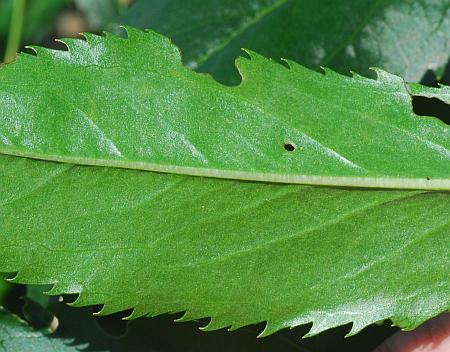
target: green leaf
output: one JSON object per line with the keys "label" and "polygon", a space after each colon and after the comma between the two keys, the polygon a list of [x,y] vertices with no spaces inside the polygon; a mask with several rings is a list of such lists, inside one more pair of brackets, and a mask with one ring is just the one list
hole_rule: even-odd
{"label": "green leaf", "polygon": [[0,308],[0,323],[1,327],[0,332],[0,343],[4,352],[14,352],[18,351],[25,352],[45,352],[49,351],[74,352],[80,350],[75,346],[71,346],[67,345],[68,342],[60,339],[56,339],[46,335],[41,332],[32,329],[17,317],[7,312],[2,308]]}
{"label": "green leaf", "polygon": [[450,87],[448,86],[442,86],[441,88],[429,87],[424,86],[419,84],[410,84],[409,89],[412,95],[419,96],[421,96],[429,98],[436,98],[448,104],[450,104]]}
{"label": "green leaf", "polygon": [[448,258],[450,245],[449,230],[450,197],[448,193],[352,190],[335,188],[241,182],[108,168],[77,166],[6,156],[2,156],[0,179],[2,183],[0,270],[18,273],[13,282],[39,284],[54,284],[51,294],[81,293],[75,305],[105,304],[102,314],[133,308],[133,317],[187,310],[185,319],[213,316],[208,329],[230,326],[234,328],[268,320],[264,335],[283,328],[313,322],[311,335],[335,326],[353,322],[352,334],[373,322],[388,318],[402,328],[414,328],[425,320],[449,308]]}
{"label": "green leaf", "polygon": [[196,73],[182,66],[178,49],[165,38],[153,32],[147,33],[130,29],[129,40],[112,35],[102,37],[86,34],[87,41],[65,39],[69,52],[35,48],[39,56],[21,55],[17,64],[5,66],[1,71],[0,96],[3,123],[0,127],[0,153],[87,165],[118,167],[201,176],[288,183],[416,189],[450,189],[450,128],[438,119],[415,116],[412,110],[410,92],[402,79],[377,69],[377,81],[356,75],[352,79],[327,70],[325,76],[289,61],[289,68],[250,52],[251,59],[241,58],[238,63],[244,82],[238,87],[223,86],[207,76]]}
{"label": "green leaf", "polygon": [[281,57],[289,58],[313,68],[324,65],[345,73],[353,69],[365,75],[369,74],[368,67],[375,66],[399,75],[410,81],[419,81],[427,70],[437,70],[445,66],[449,58],[450,46],[448,39],[450,31],[450,0],[399,0],[395,1],[383,0],[320,1],[300,0],[242,0],[238,5],[232,0],[137,0],[135,4],[119,22],[137,27],[154,29],[170,37],[181,47],[187,64],[202,71],[211,72],[220,81],[238,84],[239,78],[233,64],[242,47],[251,49],[263,55],[277,60]]}
{"label": "green leaf", "polygon": [[[183,319],[213,317],[206,330],[268,321],[263,336],[284,328],[314,322],[309,335],[352,322],[352,335],[371,323],[388,318],[403,328],[414,328],[427,319],[448,309],[449,193],[334,188],[235,181],[120,169],[113,166],[153,169],[155,160],[170,168],[163,171],[181,172],[185,166],[208,171],[221,165],[237,167],[234,178],[244,169],[268,171],[275,164],[280,177],[307,157],[319,171],[354,172],[336,155],[343,146],[360,157],[364,167],[401,170],[408,176],[425,170],[448,177],[448,155],[435,151],[426,140],[448,146],[448,128],[436,119],[415,116],[411,111],[409,90],[401,79],[379,70],[379,80],[343,77],[328,71],[325,76],[290,62],[291,70],[253,54],[240,62],[245,81],[239,88],[224,87],[209,78],[185,69],[180,63],[178,50],[158,34],[130,31],[130,39],[87,35],[88,41],[68,41],[69,53],[37,49],[38,57],[22,55],[17,64],[4,66],[0,72],[0,91],[2,152],[48,159],[44,161],[5,155],[0,156],[0,234],[0,271],[17,273],[13,282],[54,285],[51,294],[80,293],[75,305],[104,304],[102,314],[133,308],[132,317],[187,310]],[[297,154],[282,149],[285,138],[297,144]],[[91,166],[56,163],[48,160],[70,161]]]}

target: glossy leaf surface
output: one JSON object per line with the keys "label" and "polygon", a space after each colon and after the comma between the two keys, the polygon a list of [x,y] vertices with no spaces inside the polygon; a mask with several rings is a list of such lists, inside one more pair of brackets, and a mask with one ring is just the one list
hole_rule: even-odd
{"label": "glossy leaf surface", "polygon": [[[435,152],[420,139],[424,136],[448,144],[448,130],[442,122],[417,116],[410,111],[410,90],[401,79],[379,70],[379,81],[343,77],[329,72],[324,76],[291,63],[291,70],[254,54],[240,63],[245,82],[238,88],[226,87],[182,67],[177,49],[157,34],[132,31],[130,39],[88,37],[88,42],[68,41],[70,53],[37,49],[39,57],[21,56],[18,63],[0,69],[3,153],[13,153],[48,159],[98,165],[86,166],[1,155],[0,160],[0,234],[0,272],[16,272],[15,282],[55,285],[50,293],[80,293],[77,305],[104,304],[103,314],[133,308],[133,317],[187,310],[184,319],[213,317],[208,329],[240,326],[267,321],[266,335],[283,328],[314,322],[309,335],[346,323],[353,323],[352,334],[378,320],[390,318],[402,328],[411,328],[448,308],[449,194],[444,192],[350,189],[233,181],[114,168],[123,158],[143,169],[142,157],[153,146],[154,155],[186,163],[197,160],[199,151],[208,156],[221,153],[223,159],[242,167],[254,165],[257,153],[245,154],[245,138],[232,141],[236,134],[218,134],[217,111],[233,112],[231,102],[238,104],[231,129],[241,128],[253,142],[253,133],[271,143],[276,124],[284,122],[281,117],[266,120],[281,111],[288,121],[278,130],[306,138],[295,126],[308,113],[324,136],[339,144],[338,134],[352,135],[331,125],[317,123],[324,115],[330,122],[345,104],[345,90],[353,92],[345,118],[363,119],[367,131],[372,118],[390,126],[375,136],[362,129],[363,123],[346,123],[345,128],[360,131],[365,143],[352,139],[361,148],[384,141],[395,153],[388,135],[408,137],[395,129],[396,124],[421,134],[419,139],[406,139],[422,157],[398,147],[416,161],[411,172],[427,166],[431,172],[448,172],[448,157]],[[316,101],[315,115],[299,103],[295,119],[291,109],[303,94],[301,102]],[[189,134],[200,136],[209,150],[185,143]],[[370,97],[372,110],[355,103],[362,92]],[[316,145],[318,154],[338,165],[333,148],[328,155]],[[380,165],[399,167],[385,152]],[[286,159],[282,173],[297,164]],[[293,155],[280,144],[282,155]],[[228,156],[240,158],[244,152],[241,164]],[[372,149],[367,157],[376,158]],[[64,81],[51,79],[64,76]]]}
{"label": "glossy leaf surface", "polygon": [[133,308],[133,316],[150,315],[187,310],[186,319],[213,316],[209,329],[229,326],[238,327],[267,320],[266,334],[291,326],[314,322],[311,334],[353,321],[353,333],[376,321],[390,317],[399,327],[410,328],[448,308],[448,277],[450,197],[448,193],[354,190],[241,182],[109,168],[76,166],[7,156],[3,156],[0,163],[2,188],[0,270],[7,272],[18,272],[15,282],[56,285],[51,293],[80,293],[77,305],[104,304],[103,314]]}
{"label": "glossy leaf surface", "polygon": [[306,184],[418,189],[450,189],[450,131],[447,125],[434,118],[419,117],[412,112],[410,91],[402,79],[377,69],[378,80],[356,76],[349,78],[327,70],[325,75],[312,71],[290,61],[288,68],[251,52],[251,59],[241,58],[238,64],[244,81],[239,87],[223,86],[210,78],[187,69],[182,65],[178,49],[165,38],[153,32],[146,33],[130,29],[129,40],[110,35],[103,37],[86,35],[87,41],[67,39],[68,52],[35,48],[39,56],[21,55],[17,64],[5,66],[1,71],[0,92],[1,116],[3,123],[0,127],[0,153],[79,164],[118,167],[222,178]]}

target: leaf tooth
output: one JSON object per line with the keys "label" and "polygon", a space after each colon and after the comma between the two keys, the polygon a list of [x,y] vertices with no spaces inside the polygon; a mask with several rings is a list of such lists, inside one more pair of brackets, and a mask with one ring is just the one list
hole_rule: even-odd
{"label": "leaf tooth", "polygon": [[101,35],[96,35],[91,33],[84,33],[86,32],[80,33],[84,36],[86,35],[90,36],[92,41],[97,41],[98,39],[98,44],[103,45],[105,42],[110,43],[115,42],[119,42],[121,43],[127,40],[128,40],[127,35],[127,31],[121,26],[117,26],[116,30],[115,32],[109,31],[103,31],[102,30]]}
{"label": "leaf tooth", "polygon": [[272,321],[267,321],[265,326],[262,332],[258,334],[257,338],[261,338],[269,336],[277,332],[278,331],[287,327],[285,324],[276,323]]}
{"label": "leaf tooth", "polygon": [[363,76],[352,70],[350,70],[350,72],[352,79],[359,81],[366,81],[371,79],[368,78]]}
{"label": "leaf tooth", "polygon": [[[31,56],[36,56],[38,55],[38,51],[39,51],[41,47],[32,45],[28,45],[24,46],[25,49],[29,49],[29,51],[33,52],[34,55]],[[22,52],[21,55],[23,54],[27,54],[28,53]]]}
{"label": "leaf tooth", "polygon": [[247,55],[249,60],[257,60],[260,56],[259,54],[254,51],[245,48],[241,48],[242,52],[243,52]]}
{"label": "leaf tooth", "polygon": [[193,311],[185,311],[181,317],[175,320],[177,322],[184,322],[191,321],[193,320],[203,318],[197,314]]}
{"label": "leaf tooth", "polygon": [[11,277],[7,278],[5,278],[5,281],[12,283],[20,283],[16,280],[21,280],[17,278],[19,277],[19,271],[15,272],[10,274]]}
{"label": "leaf tooth", "polygon": [[84,38],[86,42],[92,46],[95,46],[101,44],[103,45],[103,42],[105,38],[102,36],[87,32],[83,32],[79,34]]}
{"label": "leaf tooth", "polygon": [[292,329],[301,325],[303,325],[311,323],[310,319],[306,317],[299,317],[301,318],[296,318],[293,320],[283,321],[281,322],[267,321],[264,329],[258,336],[258,338],[266,337],[286,328]]}
{"label": "leaf tooth", "polygon": [[[35,50],[25,45],[25,49],[30,49],[26,51],[22,51],[16,55],[16,60],[10,63],[25,65],[31,65],[35,63],[34,60],[38,59],[37,54]],[[2,69],[2,67],[7,65],[1,64],[0,65],[0,69]]]}
{"label": "leaf tooth", "polygon": [[279,330],[279,326],[276,324],[274,324],[269,321],[267,321],[265,326],[263,330],[257,337],[259,338],[266,337],[274,333]]}
{"label": "leaf tooth", "polygon": [[[32,50],[36,55],[36,58],[40,60],[53,60],[66,62],[70,61],[71,57],[71,55],[69,51],[63,50],[58,50],[37,46],[26,46],[25,48]],[[18,56],[21,57],[31,57],[34,55],[31,55],[22,53]]]}
{"label": "leaf tooth", "polygon": [[102,304],[102,303],[97,300],[94,300],[91,296],[87,294],[83,291],[79,291],[77,298],[72,302],[68,303],[67,304],[72,307],[81,307]]}
{"label": "leaf tooth", "polygon": [[139,29],[125,25],[120,26],[125,32],[126,36],[126,40],[131,44],[136,44],[141,47],[142,43],[147,43],[152,45],[163,44],[167,44],[168,41],[172,45],[173,45],[168,38],[161,35],[153,31],[145,32]]}
{"label": "leaf tooth", "polygon": [[359,320],[354,320],[352,323],[352,327],[350,331],[344,336],[346,337],[350,337],[355,335],[369,325],[370,325],[375,322],[375,321],[368,323],[367,321]]}
{"label": "leaf tooth", "polygon": [[227,331],[231,331],[229,332],[235,331],[245,326],[247,326],[251,324],[252,323],[246,322],[242,322],[242,321],[240,322],[234,322],[228,327]]}
{"label": "leaf tooth", "polygon": [[53,52],[56,50],[49,49],[44,47],[33,45],[29,45],[24,47],[31,50],[36,54],[37,57],[42,58],[52,58],[53,56]]}
{"label": "leaf tooth", "polygon": [[132,27],[125,25],[120,25],[119,28],[120,28],[124,31],[126,35],[126,39],[130,39],[130,35],[129,32],[133,30]]}
{"label": "leaf tooth", "polygon": [[294,61],[289,59],[282,58],[281,61],[285,63],[291,71],[299,69],[298,68],[299,65],[301,68],[301,65],[300,65]]}
{"label": "leaf tooth", "polygon": [[54,296],[59,295],[66,294],[66,287],[58,282],[56,283],[54,283],[52,287],[46,292],[44,292],[48,295]]}
{"label": "leaf tooth", "polygon": [[61,38],[59,39],[55,39],[55,41],[64,44],[67,48],[69,52],[71,55],[79,53],[80,51],[87,52],[91,49],[90,46],[85,40],[73,38]]}
{"label": "leaf tooth", "polygon": [[420,323],[414,323],[409,319],[403,316],[399,316],[397,315],[395,316],[390,318],[390,319],[392,322],[391,326],[396,327],[402,327],[400,328],[404,331],[408,331],[414,329],[415,327],[420,325]]}
{"label": "leaf tooth", "polygon": [[12,273],[10,278],[6,278],[5,280],[12,283],[19,284],[45,285],[51,284],[45,277],[45,275],[35,273],[35,268],[31,266],[26,267],[20,268],[16,271]]}
{"label": "leaf tooth", "polygon": [[[418,309],[416,308],[409,312],[402,308],[402,315],[397,314],[389,318],[392,322],[392,326],[400,327],[404,331],[409,331],[415,329],[427,321],[436,316],[443,313],[448,312],[448,304],[442,303],[436,306],[432,299],[430,302],[423,302],[422,306]],[[434,297],[443,302],[446,302],[442,299],[448,299],[448,294],[440,296]],[[422,310],[427,314],[419,314],[417,313]],[[434,313],[430,313],[432,308],[434,309]]]}
{"label": "leaf tooth", "polygon": [[375,72],[377,76],[377,81],[381,83],[383,83],[392,84],[396,86],[401,85],[399,86],[404,87],[404,80],[400,77],[390,73],[382,69],[375,67],[370,67],[369,69]]}
{"label": "leaf tooth", "polygon": [[133,42],[141,41],[142,39],[146,40],[150,39],[147,37],[152,37],[160,41],[170,42],[173,45],[170,40],[166,37],[156,32],[149,30],[146,31],[129,26],[125,25],[121,25],[120,27],[124,30],[127,36],[127,39]]}
{"label": "leaf tooth", "polygon": [[203,327],[200,327],[200,330],[205,331],[212,331],[230,327],[230,324],[228,324],[222,321],[217,317],[211,317],[211,318],[208,324]]}
{"label": "leaf tooth", "polygon": [[121,27],[125,32],[127,36],[127,39],[132,40],[136,39],[135,38],[135,37],[139,37],[140,35],[145,33],[145,32],[139,29],[135,28],[131,26],[125,25],[120,25],[120,29]]}
{"label": "leaf tooth", "polygon": [[322,66],[320,66],[325,76],[334,77],[336,77],[340,79],[344,79],[342,78],[346,77],[340,74],[328,67]]}
{"label": "leaf tooth", "polygon": [[70,52],[71,50],[71,41],[73,41],[73,38],[57,38],[53,40],[56,41],[54,42],[60,43],[64,45],[66,50]]}
{"label": "leaf tooth", "polygon": [[292,64],[290,60],[283,58],[281,58],[281,60],[284,66],[286,66],[290,71],[292,68]]}
{"label": "leaf tooth", "polygon": [[335,326],[329,326],[318,321],[313,321],[313,324],[309,332],[304,335],[303,338],[307,338],[315,336],[324,331],[333,327]]}
{"label": "leaf tooth", "polygon": [[250,71],[254,71],[256,65],[263,65],[269,61],[270,60],[266,58],[251,50],[244,48],[241,49],[244,54],[244,55],[239,56],[236,60],[236,64],[238,67],[238,69],[242,68],[242,69]]}
{"label": "leaf tooth", "polygon": [[[241,58],[243,59],[247,59],[246,65],[249,66],[250,70],[254,71],[255,66],[262,66],[266,69],[275,68],[284,68],[289,70],[293,65],[294,67],[294,62],[286,59],[280,59],[280,61],[277,61],[269,57],[266,57],[258,53],[246,48],[240,49],[245,53],[246,53],[248,57],[240,56],[237,61]],[[286,64],[289,66],[287,68]]]}
{"label": "leaf tooth", "polygon": [[101,308],[98,312],[92,313],[96,316],[103,316],[108,315],[127,310],[131,309],[133,307],[125,307],[121,306],[119,307],[109,302],[108,302],[104,304],[103,304]]}
{"label": "leaf tooth", "polygon": [[[285,70],[289,70],[289,68],[285,65],[272,59],[264,57],[253,51],[248,49],[242,48],[241,51],[247,55],[240,55],[235,61],[235,64],[242,79],[242,83],[241,84],[250,78],[258,78],[258,70],[265,71],[267,75],[270,70],[278,70],[281,68]],[[248,82],[255,84],[254,80]]]}
{"label": "leaf tooth", "polygon": [[132,309],[131,313],[127,316],[122,319],[126,320],[131,320],[146,316],[148,315],[148,310],[143,307],[137,306],[133,308]]}
{"label": "leaf tooth", "polygon": [[[303,66],[292,60],[283,58],[282,61],[289,66],[290,71],[294,73],[304,75],[304,79],[305,78],[312,75],[315,79],[317,76],[315,75],[322,75],[321,73],[313,70],[311,70]],[[286,64],[282,66],[286,67]]]}

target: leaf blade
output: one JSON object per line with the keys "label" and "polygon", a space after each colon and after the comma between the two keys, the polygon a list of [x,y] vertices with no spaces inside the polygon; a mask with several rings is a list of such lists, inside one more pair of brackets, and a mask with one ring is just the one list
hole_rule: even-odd
{"label": "leaf blade", "polygon": [[[178,49],[165,38],[153,32],[145,33],[129,28],[130,38],[124,39],[110,35],[103,38],[86,34],[87,41],[65,40],[69,48],[68,52],[39,49],[38,58],[22,55],[20,63],[3,67],[1,86],[4,125],[0,129],[0,153],[80,164],[128,168],[211,177],[304,184],[416,189],[450,189],[450,130],[434,119],[425,120],[412,112],[410,91],[399,77],[377,70],[378,80],[371,80],[356,76],[350,79],[328,70],[322,75],[289,61],[290,69],[250,52],[251,58],[238,61],[244,83],[237,87],[222,86],[208,77],[190,71],[182,65]],[[15,80],[45,82],[44,77],[56,81],[62,74],[69,79],[64,82],[22,86],[18,90],[14,85]],[[127,63],[129,54],[133,57],[134,68]],[[142,55],[143,51],[152,52],[152,59]],[[295,150],[287,151],[283,145],[290,145]],[[123,88],[120,82],[129,82]]]}
{"label": "leaf blade", "polygon": [[[3,156],[11,163],[30,163],[29,172],[11,179],[8,188],[16,189],[17,184],[30,177],[39,164],[45,164],[47,182],[32,192],[1,207],[1,229],[4,238],[0,253],[0,270],[18,273],[13,282],[55,285],[50,294],[81,293],[74,305],[105,304],[102,314],[134,308],[133,317],[187,310],[184,320],[213,316],[208,330],[230,326],[234,328],[268,320],[264,335],[291,326],[314,322],[310,335],[332,327],[354,322],[352,334],[375,321],[390,318],[402,328],[413,328],[432,316],[448,309],[448,214],[450,203],[449,193],[353,190],[287,185],[249,183],[105,168],[74,166]],[[16,173],[12,164],[2,169],[2,180],[8,179],[5,174]]]}
{"label": "leaf blade", "polygon": [[[0,167],[2,188],[0,230],[4,237],[0,253],[0,270],[18,273],[13,281],[40,284],[54,284],[51,294],[78,293],[77,305],[104,304],[103,314],[133,308],[133,317],[188,310],[184,319],[212,316],[208,329],[231,326],[233,328],[268,320],[265,335],[284,328],[314,321],[311,335],[335,326],[353,322],[353,333],[374,322],[388,317],[403,328],[413,328],[428,318],[448,309],[448,285],[446,265],[448,254],[448,213],[450,205],[448,193],[365,190],[242,182],[101,167],[89,167],[1,155]],[[124,61],[131,48],[142,45],[163,59],[144,64],[198,82],[208,80],[181,67],[177,50],[156,34],[136,32],[130,39],[90,37],[90,42],[68,41],[73,53],[43,51],[38,58],[23,56],[17,66],[7,66],[9,74],[18,72],[11,68],[40,63],[49,69],[46,74],[60,74],[70,67],[75,68],[68,80],[44,95],[44,112],[55,106],[55,100],[68,93],[57,88],[78,84],[77,79],[83,79],[92,93],[98,81],[101,88],[125,80],[133,66],[126,67],[125,74],[109,82],[88,78],[96,72],[89,66],[104,56],[74,55],[73,48],[92,53],[91,43],[111,41],[107,49],[118,55],[106,55],[111,70]],[[380,95],[404,91],[393,105],[403,111],[409,92],[400,78],[379,71],[382,83],[361,78],[344,78],[329,71],[325,76],[294,66],[305,77],[304,84],[313,84],[316,79],[329,79],[330,84],[341,86],[342,81],[365,87],[369,85]],[[85,119],[89,138],[73,129],[59,130],[44,143],[47,152],[57,150],[58,142],[65,146],[70,138],[86,143],[81,149],[104,155],[112,131],[96,128]],[[12,127],[13,108],[23,120],[27,105],[11,104],[6,93],[1,100],[9,111],[4,120]],[[27,126],[19,137],[34,137],[33,129],[39,121],[48,122],[57,115],[34,112],[33,125]],[[439,132],[445,143],[446,132],[436,120],[421,120],[418,124]],[[278,72],[291,72],[253,54],[253,62]],[[265,75],[274,77],[269,69],[252,76],[253,87],[261,81],[272,83]],[[220,90],[232,89],[209,80],[209,84]],[[245,99],[255,99],[254,92],[242,90]],[[10,95],[8,79],[4,79],[0,84]],[[265,105],[266,110],[283,108],[281,99],[275,107]],[[387,272],[388,266],[395,266],[400,273]],[[76,126],[80,127],[80,120],[68,120]],[[132,129],[134,125],[125,122],[122,127]],[[143,78],[135,72],[134,78],[139,82]],[[70,106],[75,100],[61,100]],[[150,121],[144,113],[141,121]]]}

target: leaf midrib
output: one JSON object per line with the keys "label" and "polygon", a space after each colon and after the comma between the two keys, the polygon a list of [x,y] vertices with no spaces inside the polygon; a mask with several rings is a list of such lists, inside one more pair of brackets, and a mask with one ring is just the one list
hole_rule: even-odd
{"label": "leaf midrib", "polygon": [[332,176],[316,176],[297,174],[296,175],[276,173],[250,172],[216,169],[208,168],[184,167],[143,162],[134,162],[110,159],[96,159],[65,156],[64,157],[45,154],[21,152],[5,149],[0,152],[2,154],[34,159],[48,161],[65,163],[86,166],[95,166],[146,171],[202,177],[260,182],[268,182],[290,184],[298,184],[318,186],[334,186],[345,187],[401,189],[414,190],[414,189],[444,191],[450,189],[450,179],[395,178],[393,177],[354,177]]}

